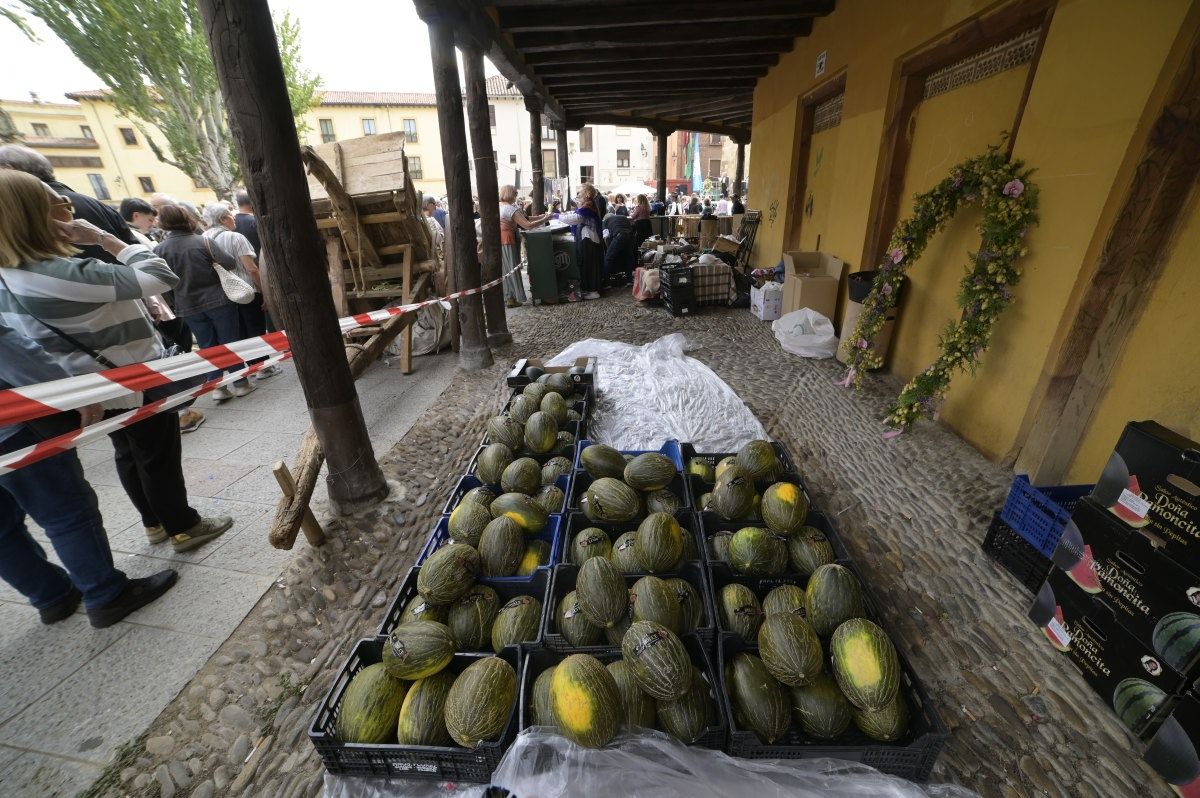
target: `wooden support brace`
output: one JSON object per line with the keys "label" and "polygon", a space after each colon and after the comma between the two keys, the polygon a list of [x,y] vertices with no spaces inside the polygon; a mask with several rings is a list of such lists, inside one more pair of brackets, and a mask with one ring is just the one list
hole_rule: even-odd
{"label": "wooden support brace", "polygon": [[[306,501],[301,519],[300,527],[309,543],[314,546],[323,545],[327,540],[323,529],[308,506]],[[293,475],[284,461],[277,461],[273,469],[273,473],[285,497],[292,498],[296,497],[297,487]]]}

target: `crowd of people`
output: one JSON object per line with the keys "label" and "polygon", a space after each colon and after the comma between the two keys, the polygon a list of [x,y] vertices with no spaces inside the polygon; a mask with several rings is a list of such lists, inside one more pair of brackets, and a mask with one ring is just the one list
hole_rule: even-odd
{"label": "crowd of people", "polygon": [[[118,211],[59,182],[47,157],[20,145],[0,145],[0,388],[19,387],[151,361],[201,347],[229,343],[273,329],[262,287],[268,275],[249,194],[239,191],[236,206],[216,201],[202,209],[162,194],[123,200]],[[83,603],[92,627],[109,627],[168,591],[179,577],[172,568],[134,580],[115,567],[98,502],[74,450],[67,450],[0,476],[0,577],[26,597],[47,625],[66,619]],[[149,544],[170,543],[174,551],[190,551],[218,538],[234,525],[230,516],[202,517],[188,502],[180,435],[197,429],[205,418],[199,410],[158,412],[110,434],[120,483],[138,512]],[[9,454],[180,390],[170,385],[0,429],[0,454]],[[220,403],[255,391],[255,383],[243,378],[210,394]],[[27,517],[42,528],[64,567],[51,563],[26,526]],[[260,381],[281,372],[272,365],[254,375]],[[229,289],[228,274],[243,281],[236,292]],[[223,369],[231,373],[245,367],[236,362]]]}

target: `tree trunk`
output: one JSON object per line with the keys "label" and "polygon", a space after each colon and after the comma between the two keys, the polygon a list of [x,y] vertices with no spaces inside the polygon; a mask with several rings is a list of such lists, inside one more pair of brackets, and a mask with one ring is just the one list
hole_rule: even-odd
{"label": "tree trunk", "polygon": [[[482,51],[475,43],[463,46],[462,53],[466,83],[469,124],[475,164],[476,184],[481,220],[482,260],[482,282],[487,283],[499,278],[502,272],[497,177],[492,144],[486,82]],[[508,330],[502,286],[497,286],[483,293],[488,344],[494,346],[511,343],[512,337]]]}
{"label": "tree trunk", "polygon": [[346,513],[367,508],[385,498],[389,491],[372,449],[346,357],[326,273],[322,245],[314,218],[272,19],[266,0],[199,0],[220,87],[228,108],[231,128],[258,218],[265,257],[270,264],[273,308],[286,328],[313,424],[329,463],[327,482],[330,502],[336,511]]}
{"label": "tree trunk", "polygon": [[[444,170],[447,187],[449,232],[451,259],[458,292],[481,286],[481,272],[477,253],[470,174],[466,160],[467,149],[461,85],[459,78],[454,40],[455,24],[453,20],[441,17],[428,22]],[[460,367],[473,370],[492,366],[493,358],[486,340],[482,298],[478,293],[457,299],[461,340],[459,355]]]}
{"label": "tree trunk", "polygon": [[543,213],[545,209],[543,159],[541,145],[541,104],[530,98],[526,98],[526,107],[529,111],[530,117],[531,174],[532,180],[531,197],[533,206],[531,210],[534,215]]}

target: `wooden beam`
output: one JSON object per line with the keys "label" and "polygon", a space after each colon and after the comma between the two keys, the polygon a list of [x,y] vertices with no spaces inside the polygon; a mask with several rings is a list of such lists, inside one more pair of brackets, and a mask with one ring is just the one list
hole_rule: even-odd
{"label": "wooden beam", "polygon": [[[323,529],[306,502],[301,519],[300,527],[311,546],[322,546],[327,540]],[[294,478],[285,461],[277,461],[273,468],[273,473],[284,497],[293,500],[297,492],[297,486]]]}
{"label": "wooden beam", "polygon": [[745,142],[738,142],[737,149],[734,185],[734,194],[740,196],[743,192],[743,188],[745,169]]}
{"label": "wooden beam", "polygon": [[330,504],[341,514],[368,508],[386,497],[389,490],[375,456],[342,347],[342,338],[329,288],[322,243],[316,227],[272,17],[266,0],[202,0],[198,3],[236,148],[259,221],[264,255],[271,264],[271,307],[287,332],[313,425],[330,462],[328,484]]}
{"label": "wooden beam", "polygon": [[[550,50],[524,53],[524,61],[536,72],[544,64],[582,64],[605,65],[662,58],[663,49],[651,46],[636,46],[610,47],[593,49],[587,46],[566,50]],[[730,41],[720,45],[719,52],[722,58],[732,58],[747,55],[776,55],[790,51],[794,45],[794,38],[776,34],[776,38],[748,41]]]}
{"label": "wooden beam", "polygon": [[538,66],[537,72],[548,85],[556,78],[636,74],[644,75],[650,72],[658,74],[664,71],[703,74],[709,72],[735,75],[740,74],[762,74],[778,63],[779,56],[773,52],[725,58],[721,64],[682,64],[678,58],[656,58],[618,62],[608,62],[573,64],[546,64]]}
{"label": "wooden beam", "polygon": [[[568,149],[567,132],[565,126],[559,125],[556,129],[556,140],[557,148],[556,157],[558,173],[559,178],[570,178],[568,155]],[[563,197],[564,203],[568,198],[569,197]],[[565,207],[561,209],[565,212]]]}
{"label": "wooden beam", "polygon": [[658,199],[665,204],[667,191],[667,170],[668,140],[670,133],[662,128],[656,132],[656,159],[655,168]]}
{"label": "wooden beam", "polygon": [[663,47],[677,44],[699,49],[711,44],[724,50],[726,44],[738,41],[760,43],[760,51],[774,49],[761,42],[777,41],[779,36],[787,36],[790,47],[795,37],[806,36],[811,32],[812,19],[784,20],[768,24],[752,21],[717,24],[682,22],[664,26],[642,27],[627,27],[615,26],[547,32],[517,33],[512,36],[515,48],[526,53],[575,49],[597,50],[635,46],[652,46],[661,52]]}
{"label": "wooden beam", "polygon": [[[502,8],[499,12],[500,27],[508,33],[581,30],[600,27],[634,27],[646,25],[671,25],[683,20],[694,23],[725,24],[736,21],[793,21],[797,19],[827,13],[833,8],[831,0],[820,3],[799,3],[794,0],[759,0],[735,3],[724,0],[716,2],[700,2],[696,0],[663,0],[655,4],[636,3],[636,11],[626,14],[597,13],[595,5],[578,8],[557,6],[552,14],[539,7]],[[613,0],[608,0],[602,5],[609,8],[614,6]]]}
{"label": "wooden beam", "polygon": [[621,78],[564,78],[547,84],[556,97],[565,96],[570,92],[601,90],[629,90],[636,93],[641,93],[648,89],[660,90],[664,89],[695,88],[708,91],[738,89],[752,89],[758,81],[755,76],[693,75],[688,74],[676,75],[656,74],[651,78],[643,77],[639,79]]}
{"label": "wooden beam", "polygon": [[311,146],[303,146],[300,151],[301,157],[309,173],[314,176],[325,190],[332,205],[341,234],[348,246],[348,256],[362,267],[371,268],[380,268],[382,263],[374,245],[363,229],[361,220],[354,201],[343,187],[341,182],[326,163]]}
{"label": "wooden beam", "polygon": [[541,215],[545,209],[544,163],[543,163],[541,130],[542,126],[542,106],[532,98],[527,97],[525,103],[530,120],[531,186],[530,198],[532,203],[531,211],[533,215]]}

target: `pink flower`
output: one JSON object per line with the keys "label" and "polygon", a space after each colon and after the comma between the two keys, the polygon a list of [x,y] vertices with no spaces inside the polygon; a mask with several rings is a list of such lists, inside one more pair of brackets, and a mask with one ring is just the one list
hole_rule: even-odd
{"label": "pink flower", "polygon": [[890,295],[893,289],[890,284],[886,283],[882,286],[881,290],[884,295]]}
{"label": "pink flower", "polygon": [[854,379],[856,372],[854,368],[850,368],[844,379],[835,382],[835,384],[841,387],[850,387]]}
{"label": "pink flower", "polygon": [[865,350],[869,347],[869,342],[865,339],[860,339],[857,343],[858,348]]}
{"label": "pink flower", "polygon": [[904,430],[901,428],[899,429],[894,429],[887,431],[882,434],[882,438],[885,440],[893,439],[903,434]]}
{"label": "pink flower", "polygon": [[904,258],[904,252],[898,247],[891,250],[890,255],[891,261],[895,264],[899,264]]}
{"label": "pink flower", "polygon": [[1024,183],[1019,179],[1014,179],[1005,184],[1002,193],[1006,196],[1014,198],[1018,197],[1024,192]]}

